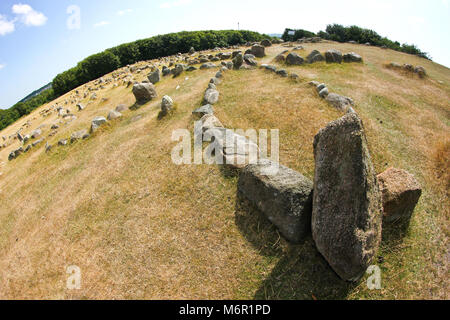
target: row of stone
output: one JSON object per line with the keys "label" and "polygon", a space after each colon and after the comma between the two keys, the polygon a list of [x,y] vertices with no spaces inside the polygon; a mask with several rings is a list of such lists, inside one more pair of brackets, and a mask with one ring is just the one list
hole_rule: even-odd
{"label": "row of stone", "polygon": [[[314,50],[307,56],[306,61],[310,64],[317,62],[325,61],[328,63],[339,63],[345,62],[349,63],[354,62],[362,62],[362,57],[354,52],[343,54],[340,51],[332,49],[333,50],[328,50],[323,56],[318,50]],[[289,51],[285,51],[277,56],[276,56],[275,60],[280,63],[284,62],[289,65],[301,65],[305,63],[305,59],[296,53],[291,51],[286,57],[285,54]]]}
{"label": "row of stone", "polygon": [[337,109],[343,112],[354,112],[354,100],[349,97],[342,96],[335,93],[330,93],[328,88],[327,88],[326,84],[315,81],[312,81],[308,84],[315,87],[320,97],[324,99],[331,105]]}

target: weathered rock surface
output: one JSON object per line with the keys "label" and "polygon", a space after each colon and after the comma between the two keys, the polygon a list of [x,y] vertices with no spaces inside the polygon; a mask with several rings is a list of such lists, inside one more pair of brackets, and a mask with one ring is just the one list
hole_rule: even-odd
{"label": "weathered rock surface", "polygon": [[212,115],[214,114],[214,110],[212,106],[213,105],[207,104],[193,111],[193,115],[195,115],[201,118],[202,117],[206,115]]}
{"label": "weathered rock surface", "polygon": [[307,62],[311,64],[312,63],[316,62],[325,61],[325,57],[318,51],[317,50],[313,50],[307,57]]}
{"label": "weathered rock surface", "polygon": [[85,139],[88,135],[89,137],[88,131],[84,129],[73,133],[72,134],[70,138],[70,142],[72,143],[78,140]]}
{"label": "weathered rock surface", "polygon": [[272,46],[272,42],[270,40],[266,39],[261,41],[261,45],[265,47],[269,47]]}
{"label": "weathered rock surface", "polygon": [[153,84],[159,83],[161,74],[158,68],[157,70],[153,72],[148,75],[148,80]]}
{"label": "weathered rock surface", "polygon": [[[289,241],[293,243],[299,243],[310,233],[311,227],[311,218],[313,187],[313,183],[308,179],[299,173],[284,166],[272,162],[268,160],[262,160],[257,164],[250,164],[241,171],[239,178],[238,190],[243,195],[252,203],[279,229],[281,234]],[[269,168],[279,166],[276,172],[270,172]]]}
{"label": "weathered rock surface", "polygon": [[107,122],[107,119],[105,117],[99,116],[93,119],[91,123],[91,132],[95,132],[98,128]]}
{"label": "weathered rock surface", "polygon": [[107,120],[112,120],[117,119],[123,116],[122,115],[120,112],[119,112],[115,110],[112,110],[108,113]]}
{"label": "weathered rock surface", "polygon": [[256,57],[261,58],[265,57],[265,47],[261,45],[254,45],[253,47],[252,45],[251,54],[252,54]]}
{"label": "weathered rock surface", "polygon": [[242,53],[238,53],[233,59],[232,61],[233,63],[233,67],[236,71],[237,70],[242,66],[243,62],[244,62]]}
{"label": "weathered rock surface", "polygon": [[286,58],[286,63],[289,65],[301,65],[304,63],[304,59],[296,53],[292,52],[288,54]]}
{"label": "weathered rock surface", "polygon": [[171,97],[166,95],[166,96],[163,97],[161,104],[161,111],[165,114],[169,112],[172,108],[174,104],[172,99]]}
{"label": "weathered rock surface", "polygon": [[381,228],[382,214],[381,197],[374,169],[370,157],[362,122],[355,113],[351,113],[329,124],[316,135],[314,142],[314,153],[316,165],[315,171],[312,222],[312,232],[314,240],[319,251],[342,279],[349,281],[357,281],[363,276],[367,268],[371,263],[377,252],[381,238]]}
{"label": "weathered rock surface", "polygon": [[204,97],[204,101],[208,104],[212,105],[218,102],[219,98],[219,93],[217,90],[213,89],[208,89],[205,93]]}
{"label": "weathered rock surface", "polygon": [[422,193],[421,187],[413,175],[404,170],[390,168],[378,176],[378,180],[382,197],[384,215],[382,219],[386,222],[393,222],[401,220],[409,220],[411,217]]}
{"label": "weathered rock surface", "polygon": [[133,89],[132,91],[138,103],[145,103],[157,97],[156,89],[155,88],[153,84],[149,83],[137,83],[139,84],[134,84]]}
{"label": "weathered rock surface", "polygon": [[342,53],[340,51],[333,49],[332,50],[328,50],[325,54],[325,58],[327,63],[342,63],[343,59]]}
{"label": "weathered rock surface", "polygon": [[331,93],[326,97],[326,101],[337,109],[346,112],[349,108],[354,106],[354,103],[352,99],[348,97],[341,96],[335,93]]}
{"label": "weathered rock surface", "polygon": [[353,62],[362,62],[362,57],[359,55],[353,52],[348,53],[344,54],[343,59],[343,61],[348,63]]}

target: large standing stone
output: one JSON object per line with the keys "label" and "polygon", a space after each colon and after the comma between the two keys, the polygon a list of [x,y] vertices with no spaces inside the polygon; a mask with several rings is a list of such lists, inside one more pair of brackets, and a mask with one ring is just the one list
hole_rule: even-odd
{"label": "large standing stone", "polygon": [[204,99],[205,103],[212,105],[218,102],[219,97],[219,93],[217,90],[213,89],[208,89],[205,93]]}
{"label": "large standing stone", "polygon": [[259,58],[261,58],[265,57],[265,47],[261,45],[254,45],[253,47],[252,45],[251,54],[252,54]]}
{"label": "large standing stone", "polygon": [[313,183],[308,179],[299,173],[284,166],[280,165],[276,173],[268,174],[267,168],[276,164],[268,160],[263,160],[256,164],[251,164],[244,168],[240,174],[238,188],[239,192],[252,202],[280,231],[283,236],[289,241],[293,243],[299,243],[310,233],[311,225],[311,210],[313,190]]}
{"label": "large standing stone", "polygon": [[409,220],[411,217],[422,193],[421,187],[413,175],[404,170],[391,168],[378,176],[379,184],[382,196],[384,215],[384,222],[394,222],[398,220]]}
{"label": "large standing stone", "polygon": [[381,238],[381,226],[382,216],[381,197],[374,169],[370,157],[362,122],[355,113],[351,113],[329,124],[317,134],[314,140],[314,153],[316,165],[315,172],[312,223],[312,234],[318,250],[342,279],[349,281],[357,281],[362,277],[375,256],[377,252]]}
{"label": "large standing stone", "polygon": [[340,51],[333,49],[332,50],[328,50],[325,54],[325,58],[327,63],[342,63],[343,59],[342,53]]}
{"label": "large standing stone", "polygon": [[181,64],[177,64],[173,70],[172,68],[172,73],[174,78],[179,76],[184,70],[184,66]]}
{"label": "large standing stone", "polygon": [[152,99],[157,97],[156,89],[155,88],[153,84],[149,83],[138,83],[133,86],[133,90],[132,91],[138,103],[145,103],[152,100]]}
{"label": "large standing stone", "polygon": [[291,53],[290,52],[286,58],[286,63],[289,65],[300,65],[304,63],[304,59],[296,53],[292,52]]}

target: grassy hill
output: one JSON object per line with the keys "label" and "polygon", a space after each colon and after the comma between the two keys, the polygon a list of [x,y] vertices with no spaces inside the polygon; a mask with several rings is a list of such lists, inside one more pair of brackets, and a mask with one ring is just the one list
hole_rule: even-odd
{"label": "grassy hill", "polygon": [[[111,121],[88,139],[65,147],[55,146],[60,139],[70,137],[72,132],[89,127],[94,116],[105,116],[120,103],[131,107],[135,102],[131,87],[107,85],[97,92],[98,100],[90,101],[90,95],[80,101],[88,107],[77,113],[74,101],[75,90],[42,107],[0,132],[0,137],[13,135],[30,120],[32,124],[22,130],[27,133],[42,126],[43,136],[55,147],[47,154],[43,145],[11,162],[6,161],[10,152],[20,146],[17,140],[0,151],[0,298],[194,299],[375,299],[448,298],[449,173],[450,137],[450,70],[428,60],[395,51],[360,45],[326,42],[315,44],[304,44],[305,50],[297,52],[305,57],[314,49],[325,51],[333,48],[346,52],[354,51],[363,57],[364,64],[330,64],[320,63],[285,68],[300,75],[298,82],[258,69],[227,72],[218,88],[222,96],[215,106],[216,116],[229,128],[280,129],[280,162],[310,178],[314,175],[313,138],[324,125],[342,115],[326,103],[307,82],[313,80],[325,82],[331,91],[354,98],[356,105],[355,109],[364,121],[373,162],[378,173],[392,166],[404,169],[414,174],[423,187],[423,193],[408,230],[385,230],[378,263],[382,271],[382,290],[370,291],[365,284],[366,276],[359,284],[350,284],[340,280],[317,251],[311,238],[299,246],[289,245],[257,211],[237,197],[237,177],[215,165],[177,166],[171,162],[172,130],[187,128],[193,130],[192,110],[200,106],[204,90],[216,70],[197,70],[174,79],[165,76],[156,86],[159,98],[136,110],[124,112],[120,120]],[[58,119],[56,112],[45,118],[40,113],[56,103],[71,110],[78,118],[59,128],[56,134],[49,137],[51,125]],[[391,61],[425,66],[429,76],[425,79],[400,73],[384,66]],[[75,291],[66,290],[66,267],[78,265],[82,272],[82,289]],[[176,111],[170,116],[158,121],[161,97],[170,95],[176,104]],[[257,62],[276,64],[274,57],[287,48],[277,45],[266,49],[267,56]],[[136,80],[145,80],[147,72],[133,74]],[[82,93],[87,90],[83,86],[75,89]]]}

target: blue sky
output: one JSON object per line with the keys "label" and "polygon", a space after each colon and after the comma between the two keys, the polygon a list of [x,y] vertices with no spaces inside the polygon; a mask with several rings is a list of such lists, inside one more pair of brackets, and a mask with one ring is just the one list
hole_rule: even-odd
{"label": "blue sky", "polygon": [[[230,0],[225,2],[212,0],[79,0],[0,0],[0,107],[9,107],[36,89],[51,81],[57,74],[73,66],[85,57],[122,43],[161,34],[185,30],[226,29],[236,29],[239,21],[241,28],[265,33],[282,33],[285,27],[300,28],[315,31],[324,30],[327,24],[336,23],[347,25],[357,25],[375,30],[380,34],[394,40],[418,45],[420,49],[430,53],[434,61],[450,67],[450,43],[447,38],[450,31],[450,0],[431,0],[427,1],[407,0],[386,1],[342,0],[324,0],[318,2],[295,0],[260,0],[256,1]],[[71,19],[70,29],[67,22],[74,12],[66,13],[71,5],[76,5],[80,10],[80,25],[77,29],[76,19]]]}

